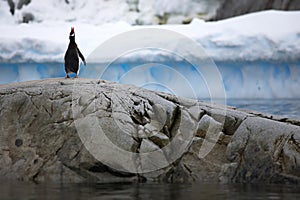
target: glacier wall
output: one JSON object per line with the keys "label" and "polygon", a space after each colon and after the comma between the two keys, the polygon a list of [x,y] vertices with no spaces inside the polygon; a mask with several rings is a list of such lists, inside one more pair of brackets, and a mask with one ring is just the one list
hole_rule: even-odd
{"label": "glacier wall", "polygon": [[[76,40],[87,59],[88,66],[81,68],[80,76],[90,78],[101,78],[122,83],[133,84],[150,89],[168,92],[181,96],[195,98],[210,98],[210,88],[217,88],[218,84],[208,83],[205,76],[197,71],[194,66],[183,61],[195,52],[185,42],[190,41],[198,46],[202,46],[205,56],[214,60],[222,78],[222,86],[225,90],[227,98],[263,98],[276,99],[285,98],[300,99],[300,32],[299,23],[300,11],[290,12],[269,11],[256,13],[216,22],[206,22],[199,20],[194,20],[188,25],[138,26],[132,26],[123,22],[98,26],[92,24],[68,23],[54,23],[50,22],[37,24],[5,25],[0,23],[0,84],[56,77],[64,77],[63,57],[68,44],[68,37],[70,26],[76,25]],[[112,64],[106,69],[106,64],[98,64],[107,62],[121,54],[113,55],[125,46],[133,44],[138,36],[141,41],[146,41],[150,44],[144,50],[123,56],[119,61]],[[154,47],[158,49],[157,45],[153,45],[153,41],[170,51],[149,51],[148,47]],[[101,56],[100,62],[94,62],[91,58],[98,48]],[[183,40],[170,37],[169,33],[180,35]],[[112,40],[105,51],[100,47]],[[153,33],[158,31],[160,35],[153,37]],[[174,55],[180,55],[180,59],[175,59]],[[161,35],[167,31],[168,35]],[[139,45],[134,49],[141,49]]]}
{"label": "glacier wall", "polygon": [[61,77],[65,75],[65,74],[63,70],[63,64],[61,63],[0,63],[0,71],[1,69],[0,78],[0,84],[12,83],[13,82],[18,82],[34,80],[38,80],[46,78]]}
{"label": "glacier wall", "polygon": [[[90,63],[86,66],[81,66],[80,76],[88,78],[100,78],[116,82],[127,84],[132,84],[146,88],[175,94],[184,97],[204,99],[211,98],[209,88],[214,86],[207,85],[204,77],[196,71],[194,67],[188,63],[182,62],[150,63],[145,66],[138,62],[132,62],[114,63],[113,65],[101,64],[94,64]],[[226,95],[227,98],[276,99],[287,98],[296,99],[300,99],[300,61],[292,63],[284,63],[261,61],[248,61],[244,62],[226,61],[218,61],[216,64],[222,77]],[[0,84],[57,77],[65,77],[63,63],[9,63],[5,64],[1,63],[0,66],[1,71],[0,78]]]}

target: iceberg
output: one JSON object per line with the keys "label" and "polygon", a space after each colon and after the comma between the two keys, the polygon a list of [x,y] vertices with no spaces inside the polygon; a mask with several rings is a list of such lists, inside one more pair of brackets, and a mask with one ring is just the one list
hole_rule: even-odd
{"label": "iceberg", "polygon": [[[206,77],[196,72],[195,66],[184,59],[188,56],[188,51],[183,55],[175,55],[184,47],[177,41],[161,41],[161,45],[176,44],[172,46],[172,52],[160,50],[141,49],[122,55],[116,60],[112,60],[111,54],[126,43],[126,39],[112,45],[110,52],[103,52],[102,59],[95,62],[92,57],[96,50],[109,40],[131,31],[136,31],[144,29],[153,29],[167,30],[180,34],[184,37],[194,41],[204,50],[205,54],[217,68],[221,76],[227,98],[300,98],[300,28],[297,21],[300,17],[300,11],[264,11],[215,22],[205,22],[196,18],[189,25],[133,26],[124,22],[119,22],[111,24],[97,25],[79,22],[65,22],[45,21],[41,23],[19,24],[0,24],[0,66],[1,70],[0,79],[0,84],[64,76],[63,57],[67,47],[69,30],[71,26],[75,26],[76,38],[77,43],[87,59],[88,66],[81,66],[80,76],[88,78],[101,78],[121,83],[138,85],[150,89],[173,93],[181,96],[190,97],[194,94],[196,98],[210,98],[210,88],[215,85],[207,85]],[[139,69],[143,65],[143,70]]]}

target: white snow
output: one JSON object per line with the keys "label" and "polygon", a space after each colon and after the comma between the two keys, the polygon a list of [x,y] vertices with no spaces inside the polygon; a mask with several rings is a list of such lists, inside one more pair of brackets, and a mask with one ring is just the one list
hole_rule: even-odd
{"label": "white snow", "polygon": [[0,63],[31,62],[63,62],[63,56],[67,48],[69,41],[69,34],[71,27],[75,26],[76,40],[80,48],[87,56],[90,53],[101,43],[114,35],[130,29],[130,25],[123,22],[121,22],[114,24],[109,24],[100,26],[96,26],[91,24],[67,23],[64,23],[46,22],[48,23],[34,24],[8,25],[0,25]]}
{"label": "white snow", "polygon": [[[22,21],[23,15],[25,13],[32,13],[34,17],[34,22],[38,23],[42,23],[47,21],[74,22],[86,23],[99,24],[112,23],[120,21],[123,19],[129,23],[133,23],[136,18],[136,13],[129,12],[129,6],[126,1],[120,0],[106,1],[108,0],[68,0],[69,3],[66,3],[66,0],[31,0],[30,4],[26,5],[21,10],[15,9],[15,15],[6,18],[12,18],[16,24]],[[2,10],[8,13],[7,3],[2,1],[1,4]]]}
{"label": "white snow", "polygon": [[[172,0],[172,2],[169,0],[83,0],[31,0],[30,4],[26,6],[23,6],[21,10],[16,9],[14,17],[10,15],[8,5],[6,0],[2,0],[0,3],[0,11],[5,13],[5,18],[16,23],[22,22],[23,13],[31,13],[35,17],[34,22],[57,21],[67,22],[90,23],[98,25],[109,23],[114,23],[120,21],[124,21],[130,24],[159,24],[159,17],[167,16],[167,23],[177,23],[181,24],[184,20],[196,17],[201,17],[204,19],[208,19],[214,16],[222,0]],[[14,2],[18,2],[18,0],[13,0]]]}
{"label": "white snow", "polygon": [[[26,62],[30,61],[39,62],[62,62],[63,56],[68,44],[68,36],[71,26],[75,26],[76,40],[79,46],[87,56],[97,47],[102,43],[115,35],[128,31],[148,27],[166,29],[180,33],[198,42],[214,60],[245,60],[249,61],[258,60],[299,60],[300,56],[300,25],[298,21],[300,18],[300,11],[265,11],[216,22],[204,22],[195,18],[190,25],[137,26],[132,26],[124,22],[119,22],[99,26],[87,23],[79,23],[75,22],[71,23],[49,21],[41,23],[23,24],[19,25],[13,24],[0,24],[0,62]],[[156,51],[153,56],[158,58]],[[152,56],[150,52],[147,56]],[[134,54],[138,57],[140,55]]]}
{"label": "white snow", "polygon": [[[69,40],[68,38],[71,26],[75,26],[76,41],[81,51],[87,59],[88,66],[81,71],[83,77],[99,78],[97,72],[101,71],[100,67],[89,62],[93,51],[98,47],[121,33],[127,33],[131,31],[153,28],[173,31],[179,33],[201,45],[207,54],[215,61],[223,63],[220,67],[227,97],[232,98],[300,98],[299,86],[300,82],[300,22],[300,11],[269,11],[259,12],[216,22],[206,22],[195,18],[189,25],[158,25],[134,26],[127,22],[120,21],[122,13],[126,11],[124,1],[115,1],[120,4],[117,14],[107,12],[104,18],[99,14],[92,17],[88,13],[80,19],[76,18],[75,12],[80,6],[90,8],[92,13],[99,9],[104,9],[106,4],[96,5],[95,11],[90,1],[77,1],[70,1],[71,5],[78,6],[73,10],[68,10],[68,15],[61,13],[63,9],[57,10],[51,10],[58,1],[52,1],[51,8],[47,8],[44,18],[39,6],[44,4],[35,4],[36,0],[32,0],[30,11],[36,6],[35,16],[41,21],[27,24],[18,24],[16,18],[11,18],[8,10],[1,6],[7,3],[0,0],[0,66],[2,73],[0,73],[0,84],[5,83],[52,77],[63,76],[63,59]],[[173,65],[174,69],[158,65],[154,67],[144,66],[145,72],[139,75],[128,66],[122,66],[110,69],[105,76],[110,80],[133,84],[133,81],[144,84],[146,88],[169,91],[177,91],[179,96],[189,96],[187,88],[191,87],[199,97],[206,98],[210,96],[210,91],[206,89],[205,81],[194,76],[195,72],[190,68],[185,68]],[[149,49],[140,49],[122,56],[123,61],[140,62],[144,60],[162,64],[179,61],[189,55],[175,56],[166,51],[157,51]],[[171,47],[175,53],[180,52],[181,48],[187,48],[178,41],[173,41],[172,37],[168,38],[156,35],[152,38],[148,36],[144,39],[150,43],[154,41],[164,47]],[[135,38],[125,38],[112,45],[110,49],[102,54],[102,64],[112,59],[112,55]],[[163,8],[170,11],[175,12],[173,7],[169,7],[165,3]],[[173,77],[175,70],[183,76]],[[99,19],[106,19],[107,23],[98,23]],[[50,0],[45,0],[45,4],[49,4]],[[182,7],[182,12],[188,8]],[[183,81],[187,82],[183,88]],[[52,19],[50,13],[54,13]],[[54,62],[60,63],[54,66]],[[160,41],[156,39],[165,38]],[[26,11],[26,6],[22,11]],[[159,13],[159,8],[155,12]],[[147,16],[142,19],[146,20]]]}
{"label": "white snow", "polygon": [[168,15],[167,23],[172,24],[179,24],[186,20],[186,19],[200,17],[203,19],[208,19],[214,16],[216,12],[220,5],[220,0],[184,0],[176,1],[172,0],[172,3],[170,3],[170,0],[139,0],[139,7],[140,13],[138,16],[140,21],[144,24],[153,24],[154,18],[153,16],[158,16],[162,17]]}

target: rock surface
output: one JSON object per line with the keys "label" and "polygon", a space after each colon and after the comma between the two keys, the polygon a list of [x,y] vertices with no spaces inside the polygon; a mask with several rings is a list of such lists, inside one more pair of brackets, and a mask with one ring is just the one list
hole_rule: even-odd
{"label": "rock surface", "polygon": [[219,8],[216,13],[215,20],[219,20],[228,18],[245,14],[264,10],[268,10],[272,9],[277,10],[299,10],[300,8],[300,1],[290,0],[278,0],[258,1],[254,2],[250,0],[241,0],[237,1],[233,0],[220,0],[220,4]]}
{"label": "rock surface", "polygon": [[266,116],[260,113],[239,111],[234,108],[180,98],[167,94],[150,91],[128,85],[120,85],[116,83],[81,78],[79,79],[52,79],[4,85],[0,85],[0,180],[20,180],[41,182],[45,181],[66,182],[83,182],[150,181],[185,182],[207,181],[212,182],[246,182],[289,183],[300,184],[300,122],[296,120],[284,119],[272,116]]}

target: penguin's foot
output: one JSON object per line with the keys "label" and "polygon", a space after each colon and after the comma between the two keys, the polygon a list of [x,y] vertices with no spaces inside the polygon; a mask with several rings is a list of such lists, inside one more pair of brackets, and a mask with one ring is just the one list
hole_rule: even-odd
{"label": "penguin's foot", "polygon": [[78,74],[77,76],[76,74],[75,78],[79,78]]}
{"label": "penguin's foot", "polygon": [[69,78],[71,77],[67,74],[65,78],[67,78],[65,79]]}

